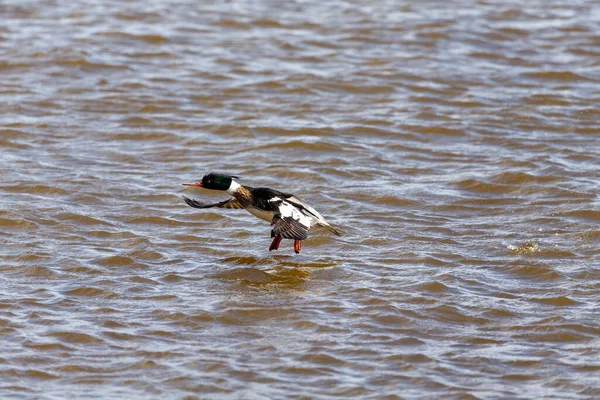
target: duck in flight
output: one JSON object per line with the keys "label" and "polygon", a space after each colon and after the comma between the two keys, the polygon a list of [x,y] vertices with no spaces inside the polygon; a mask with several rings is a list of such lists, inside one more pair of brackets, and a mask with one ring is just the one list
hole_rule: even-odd
{"label": "duck in flight", "polygon": [[259,218],[271,223],[271,235],[273,239],[268,251],[277,250],[282,239],[294,239],[294,250],[297,255],[302,247],[302,241],[307,238],[309,230],[315,226],[324,227],[336,235],[341,236],[340,232],[329,224],[315,209],[291,194],[268,188],[254,188],[241,185],[234,180],[239,178],[225,174],[211,172],[205,175],[200,182],[192,183],[184,183],[185,186],[200,187],[207,189],[226,191],[233,198],[213,204],[205,204],[184,196],[185,203],[194,208],[204,209],[215,207],[233,209],[244,209]]}

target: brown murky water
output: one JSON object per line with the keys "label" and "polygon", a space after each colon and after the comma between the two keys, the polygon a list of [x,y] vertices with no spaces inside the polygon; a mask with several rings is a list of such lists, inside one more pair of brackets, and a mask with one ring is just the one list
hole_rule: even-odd
{"label": "brown murky water", "polygon": [[[462,399],[539,398],[584,399],[600,397],[600,203],[598,199],[600,143],[600,4],[596,1],[284,1],[195,2],[186,0],[57,2],[8,0],[0,3],[0,333],[0,398],[173,398],[306,399],[453,398]],[[223,199],[227,196],[181,187],[212,169],[242,175],[242,183],[293,192],[311,203],[346,234],[341,238],[313,234],[296,256],[289,241],[269,254],[269,226],[240,210],[195,211],[183,204],[181,193],[205,200]]]}

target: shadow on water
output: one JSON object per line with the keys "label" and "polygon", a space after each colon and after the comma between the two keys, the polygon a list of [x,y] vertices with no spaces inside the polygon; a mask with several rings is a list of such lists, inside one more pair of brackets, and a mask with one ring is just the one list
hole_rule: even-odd
{"label": "shadow on water", "polygon": [[292,287],[296,287],[306,282],[312,273],[311,268],[324,268],[336,266],[337,262],[330,260],[313,260],[302,262],[295,261],[294,256],[276,255],[271,257],[258,258],[250,256],[240,257],[231,257],[220,260],[222,264],[229,266],[233,265],[240,266],[212,275],[212,278],[236,281],[249,285],[283,285]]}

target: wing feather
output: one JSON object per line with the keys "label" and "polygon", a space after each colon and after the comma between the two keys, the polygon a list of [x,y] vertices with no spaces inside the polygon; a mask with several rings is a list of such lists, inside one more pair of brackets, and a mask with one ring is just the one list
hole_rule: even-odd
{"label": "wing feather", "polygon": [[272,236],[279,235],[286,239],[305,240],[308,236],[308,228],[298,221],[294,219],[290,216],[283,217],[277,213],[272,220]]}
{"label": "wing feather", "polygon": [[242,209],[244,208],[238,200],[234,198],[229,199],[218,203],[210,204],[202,203],[196,200],[183,196],[185,202],[190,206],[194,208],[204,209],[209,208],[218,207],[216,208],[237,209]]}

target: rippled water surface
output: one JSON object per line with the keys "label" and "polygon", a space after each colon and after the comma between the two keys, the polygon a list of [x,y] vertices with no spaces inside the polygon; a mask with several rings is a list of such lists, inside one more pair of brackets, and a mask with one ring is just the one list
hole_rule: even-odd
{"label": "rippled water surface", "polygon": [[[409,399],[440,397],[462,399],[531,398],[589,399],[600,397],[600,203],[598,199],[600,146],[600,9],[598,1],[263,1],[199,2],[184,0],[54,2],[7,0],[0,7],[0,398],[70,398]],[[181,193],[205,201],[218,201],[227,195],[180,186],[214,170],[240,175],[244,184],[290,191],[312,204],[345,233],[341,238],[314,232],[297,256],[288,240],[270,254],[269,225],[240,210],[194,210],[183,203]]]}

